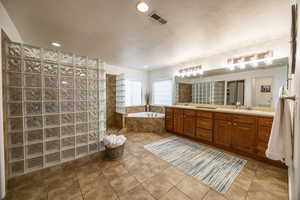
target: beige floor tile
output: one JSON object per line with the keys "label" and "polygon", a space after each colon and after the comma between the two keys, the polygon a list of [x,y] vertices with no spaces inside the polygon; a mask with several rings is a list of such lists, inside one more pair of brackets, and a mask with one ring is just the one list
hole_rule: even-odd
{"label": "beige floor tile", "polygon": [[131,173],[139,182],[143,182],[148,179],[154,176],[155,174],[153,172],[147,165],[142,164],[136,168],[134,169],[136,170],[132,170]]}
{"label": "beige floor tile", "polygon": [[123,194],[129,191],[134,188],[140,184],[136,179],[134,176],[130,175],[123,175],[125,176],[118,177],[110,181],[110,184],[116,193],[119,195]]}
{"label": "beige floor tile", "polygon": [[185,174],[183,171],[178,168],[174,166],[171,166],[167,168],[161,173],[160,172],[161,176],[164,176],[168,181],[174,185],[175,185],[184,179],[186,175]]}
{"label": "beige floor tile", "polygon": [[157,175],[155,176],[150,178],[142,183],[145,189],[151,193],[156,199],[158,199],[165,195],[173,186],[167,179],[159,175]]}
{"label": "beige floor tile", "polygon": [[226,200],[226,198],[220,193],[216,192],[212,190],[210,190],[203,199],[204,200]]}
{"label": "beige floor tile", "polygon": [[191,199],[194,200],[198,200],[203,198],[208,192],[210,190],[209,187],[192,177],[190,176],[186,176],[180,183],[176,185],[177,188],[184,193]]}
{"label": "beige floor tile", "polygon": [[108,179],[111,179],[121,176],[128,174],[128,172],[124,167],[123,165],[118,165],[110,168],[106,168],[102,169],[102,172],[104,176]]}
{"label": "beige floor tile", "polygon": [[189,200],[191,199],[182,192],[175,187],[173,187],[168,193],[161,198],[159,199],[162,200]]}
{"label": "beige floor tile", "polygon": [[233,184],[226,192],[224,195],[229,199],[232,200],[246,200],[247,195],[247,191],[241,188],[240,186],[236,185]]}
{"label": "beige floor tile", "polygon": [[284,197],[280,196],[276,196],[275,194],[270,193],[266,191],[250,191],[252,192],[248,192],[247,200],[288,200],[288,196],[287,193]]}
{"label": "beige floor tile", "polygon": [[151,194],[146,190],[144,189],[142,185],[141,185],[139,186],[138,186],[132,190],[123,195],[120,196],[120,200],[155,200]]}

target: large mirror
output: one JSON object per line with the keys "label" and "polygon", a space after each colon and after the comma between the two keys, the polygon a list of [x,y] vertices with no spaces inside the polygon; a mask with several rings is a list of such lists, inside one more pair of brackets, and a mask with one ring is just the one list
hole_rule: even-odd
{"label": "large mirror", "polygon": [[279,95],[279,88],[287,83],[287,66],[288,60],[284,59],[280,63],[276,63],[272,65],[262,67],[252,68],[244,70],[240,70],[230,71],[225,69],[221,70],[216,70],[208,72],[203,75],[195,77],[176,77],[176,98],[175,103],[207,104],[224,105],[235,105],[258,107],[264,107],[273,108]]}

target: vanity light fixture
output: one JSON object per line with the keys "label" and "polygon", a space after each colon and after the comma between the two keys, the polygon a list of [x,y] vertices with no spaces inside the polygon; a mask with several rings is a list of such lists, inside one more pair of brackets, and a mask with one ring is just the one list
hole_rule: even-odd
{"label": "vanity light fixture", "polygon": [[265,52],[247,55],[245,56],[236,57],[227,59],[227,68],[231,70],[233,70],[237,67],[241,69],[245,69],[247,65],[249,65],[253,67],[258,67],[259,63],[262,62],[266,64],[266,65],[270,65],[272,64],[274,59],[273,55],[273,51],[265,51]]}
{"label": "vanity light fixture", "polygon": [[149,6],[143,1],[142,1],[138,3],[137,6],[137,10],[140,12],[144,13],[148,11],[149,10]]}
{"label": "vanity light fixture", "polygon": [[187,77],[185,76],[189,77],[194,76],[203,75],[204,72],[201,65],[199,66],[195,66],[186,68],[179,70],[177,74],[176,75],[176,76],[181,77]]}
{"label": "vanity light fixture", "polygon": [[55,47],[61,47],[61,44],[57,42],[51,42],[51,45]]}

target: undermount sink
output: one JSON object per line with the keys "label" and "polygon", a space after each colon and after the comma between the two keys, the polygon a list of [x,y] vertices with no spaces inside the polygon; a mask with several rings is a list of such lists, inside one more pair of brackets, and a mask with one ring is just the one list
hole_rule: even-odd
{"label": "undermount sink", "polygon": [[213,107],[205,106],[194,106],[197,108],[210,109],[217,109],[217,107]]}

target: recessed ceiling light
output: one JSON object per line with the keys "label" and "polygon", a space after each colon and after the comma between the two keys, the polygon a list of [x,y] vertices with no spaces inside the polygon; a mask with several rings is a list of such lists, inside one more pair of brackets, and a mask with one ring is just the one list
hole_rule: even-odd
{"label": "recessed ceiling light", "polygon": [[56,42],[51,42],[51,45],[56,47],[60,47],[62,45],[60,43]]}
{"label": "recessed ceiling light", "polygon": [[137,6],[137,10],[144,13],[145,12],[147,12],[149,10],[149,6],[144,2],[142,1],[138,3]]}

